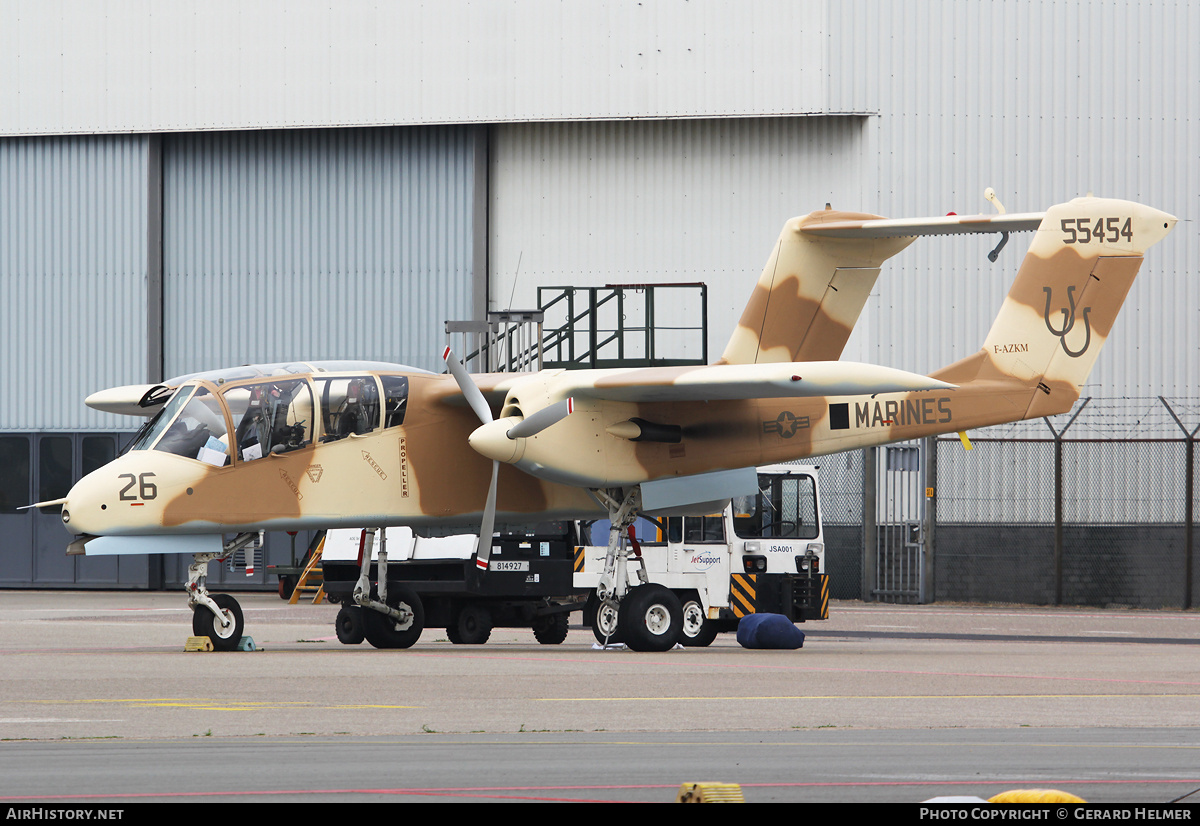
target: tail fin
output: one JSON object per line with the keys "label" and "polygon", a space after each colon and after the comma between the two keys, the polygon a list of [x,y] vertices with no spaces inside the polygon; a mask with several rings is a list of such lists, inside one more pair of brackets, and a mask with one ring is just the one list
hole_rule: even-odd
{"label": "tail fin", "polygon": [[1050,208],[1041,220],[1035,238],[981,350],[973,356],[935,372],[932,377],[962,385],[975,381],[1016,380],[1031,387],[1031,398],[1023,418],[1033,418],[1067,412],[1077,400],[1140,267],[1145,251],[1169,233],[1178,219],[1163,212],[1128,201],[1092,198],[1080,198]]}
{"label": "tail fin", "polygon": [[783,229],[742,316],[718,364],[743,364],[802,361],[837,361],[878,276],[882,263],[909,245],[913,237],[857,238],[824,237],[807,232],[818,225],[870,221],[878,216],[825,210],[789,221]]}

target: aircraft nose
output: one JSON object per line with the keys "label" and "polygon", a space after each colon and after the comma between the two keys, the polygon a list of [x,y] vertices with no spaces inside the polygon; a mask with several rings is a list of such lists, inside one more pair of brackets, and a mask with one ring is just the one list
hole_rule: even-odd
{"label": "aircraft nose", "polygon": [[76,534],[103,534],[108,520],[104,519],[109,514],[108,492],[97,481],[94,473],[82,478],[72,487],[63,501],[62,510],[62,521],[67,530]]}

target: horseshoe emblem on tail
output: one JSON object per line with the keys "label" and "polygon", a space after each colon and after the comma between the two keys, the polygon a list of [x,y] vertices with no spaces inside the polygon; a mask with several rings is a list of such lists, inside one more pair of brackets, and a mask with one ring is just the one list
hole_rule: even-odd
{"label": "horseshoe emblem on tail", "polygon": [[1063,315],[1063,325],[1061,329],[1055,329],[1051,321],[1052,287],[1043,287],[1046,297],[1046,306],[1044,316],[1047,329],[1053,334],[1059,337],[1065,353],[1075,359],[1085,353],[1090,345],[1091,332],[1088,317],[1091,307],[1084,307],[1080,312],[1080,317],[1083,322],[1085,330],[1085,340],[1081,349],[1074,351],[1067,344],[1065,337],[1072,329],[1076,320],[1076,308],[1074,296],[1075,285],[1067,287],[1069,307],[1060,309]]}

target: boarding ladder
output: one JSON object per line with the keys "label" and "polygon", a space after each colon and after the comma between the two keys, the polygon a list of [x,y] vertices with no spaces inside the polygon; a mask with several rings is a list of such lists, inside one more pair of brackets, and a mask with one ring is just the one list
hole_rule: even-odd
{"label": "boarding ladder", "polygon": [[321,560],[325,537],[322,537],[320,541],[309,555],[308,559],[299,577],[289,600],[289,604],[298,604],[301,594],[313,592],[312,604],[319,604],[324,601],[325,594],[323,584],[323,571],[321,565]]}

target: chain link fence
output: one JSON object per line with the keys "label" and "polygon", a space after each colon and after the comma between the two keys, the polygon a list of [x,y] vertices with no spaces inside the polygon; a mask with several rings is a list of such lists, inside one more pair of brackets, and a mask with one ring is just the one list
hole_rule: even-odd
{"label": "chain link fence", "polygon": [[926,496],[919,518],[923,579],[907,600],[888,595],[885,538],[896,520],[878,498],[887,485],[886,447],[854,452],[855,460],[828,456],[820,467],[828,562],[834,597],[899,601],[964,601],[1024,604],[1191,608],[1200,585],[1193,561],[1200,475],[1195,447],[1200,427],[1200,402],[1195,398],[1082,400],[1070,414],[973,433],[969,451],[957,436],[923,441]]}
{"label": "chain link fence", "polygon": [[830,596],[836,599],[860,599],[862,592],[864,533],[864,451],[851,451],[822,457],[813,462],[819,467],[820,503],[826,550],[826,568],[830,576]]}

